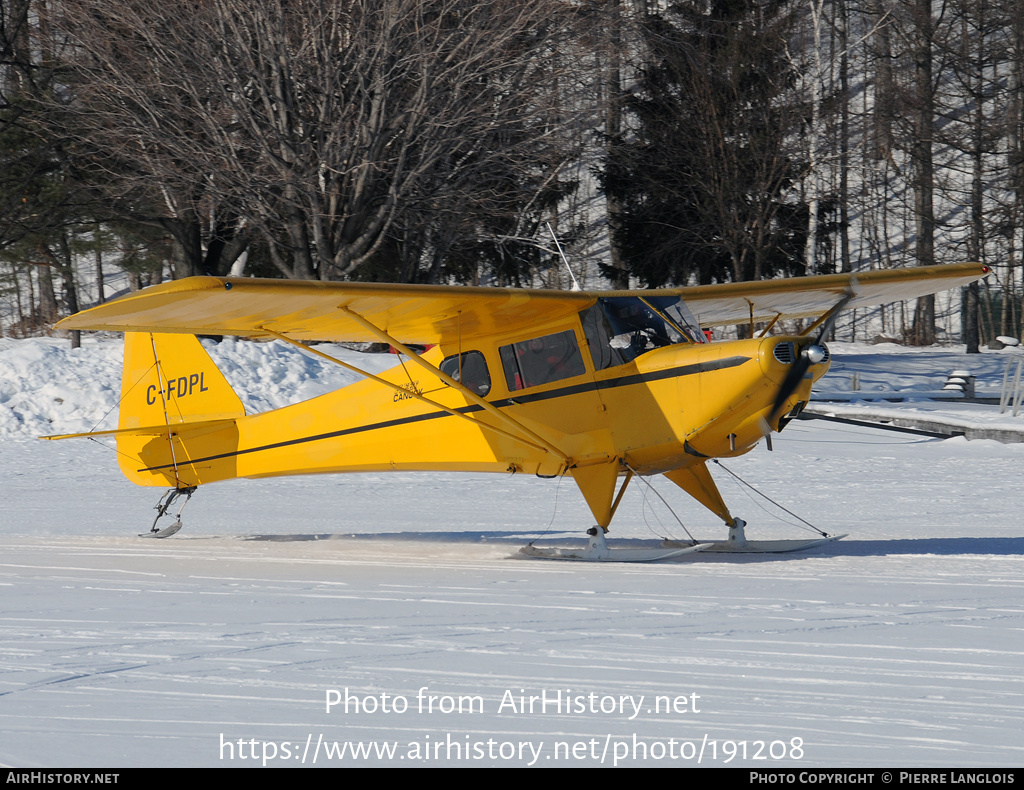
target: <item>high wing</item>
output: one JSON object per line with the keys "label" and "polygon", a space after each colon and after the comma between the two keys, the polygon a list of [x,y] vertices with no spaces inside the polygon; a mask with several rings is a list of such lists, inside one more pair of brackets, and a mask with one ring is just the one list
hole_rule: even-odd
{"label": "high wing", "polygon": [[714,285],[677,289],[673,291],[683,298],[693,315],[702,326],[710,326],[772,320],[778,317],[785,320],[818,317],[831,309],[851,287],[856,296],[846,304],[845,309],[873,306],[911,299],[968,284],[988,274],[990,268],[980,263],[959,264],[871,271],[862,273],[817,276]]}
{"label": "high wing", "polygon": [[659,290],[579,292],[493,288],[206,277],[195,277],[154,286],[64,319],[57,329],[232,335],[256,337],[284,335],[295,340],[368,342],[381,339],[367,323],[404,343],[429,344],[448,343],[496,334],[511,335],[580,311],[594,304],[599,297],[646,296],[680,296],[703,326],[821,316],[835,305],[852,286],[856,294],[846,307],[855,308],[903,300],[964,285],[985,275],[989,268],[976,263],[871,271],[853,276],[843,274]]}
{"label": "high wing", "polygon": [[404,343],[431,344],[523,329],[581,311],[596,302],[596,295],[574,292],[492,288],[238,278],[194,277],[154,286],[64,319],[56,328],[273,337],[277,333],[298,340],[369,342],[380,340],[349,313],[355,313]]}

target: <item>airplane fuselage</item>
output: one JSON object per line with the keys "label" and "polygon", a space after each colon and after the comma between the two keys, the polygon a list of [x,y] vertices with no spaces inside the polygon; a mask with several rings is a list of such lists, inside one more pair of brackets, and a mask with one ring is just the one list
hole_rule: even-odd
{"label": "airplane fuselage", "polygon": [[[503,368],[502,351],[530,338],[500,338],[481,343],[466,342],[461,349],[433,348],[423,358],[444,369],[446,360],[460,357],[486,369],[485,401],[561,450],[562,457],[535,443],[504,432],[494,414],[427,370],[405,363],[380,375],[394,388],[370,379],[286,408],[195,428],[183,424],[174,438],[173,454],[165,440],[122,437],[122,468],[129,478],[142,485],[195,485],[233,478],[388,470],[518,472],[547,476],[563,475],[569,468],[611,464],[643,474],[665,472],[716,457],[736,456],[749,451],[764,435],[763,423],[789,367],[785,353],[807,339],[778,337],[711,343],[681,343],[648,350],[629,362],[596,370],[581,323],[538,327],[533,334],[551,337],[569,331],[582,351],[563,379],[524,387]],[[136,388],[129,395],[154,407],[156,387],[184,401],[193,393],[228,384],[186,365],[185,388],[165,382]],[[808,399],[810,379],[793,395],[793,403]],[[812,367],[814,380],[825,372],[827,363]]]}

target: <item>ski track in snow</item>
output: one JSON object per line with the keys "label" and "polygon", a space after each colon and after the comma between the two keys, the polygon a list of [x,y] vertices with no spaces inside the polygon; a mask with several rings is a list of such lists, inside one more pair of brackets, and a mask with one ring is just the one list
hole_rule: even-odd
{"label": "ski track in snow", "polygon": [[[758,450],[726,466],[813,524],[849,538],[799,555],[746,557],[695,556],[653,565],[596,565],[522,560],[515,553],[526,541],[577,542],[590,517],[572,482],[501,476],[400,474],[237,481],[202,488],[184,511],[185,530],[168,541],[143,540],[158,492],[125,483],[110,449],[90,441],[46,443],[29,438],[39,433],[90,429],[117,398],[120,344],[95,340],[76,354],[55,341],[1,342],[0,350],[0,471],[5,497],[0,519],[0,765],[23,767],[239,766],[261,764],[240,756],[238,740],[293,744],[293,756],[268,763],[299,766],[306,741],[397,743],[394,758],[325,760],[321,751],[317,765],[526,765],[531,758],[410,758],[410,743],[527,743],[541,749],[538,765],[597,765],[606,742],[644,745],[649,754],[619,764],[690,766],[697,760],[655,759],[655,744],[717,741],[717,761],[706,750],[702,765],[777,767],[1015,766],[1024,762],[1024,543],[1020,519],[1023,446],[957,439],[937,441],[823,423],[794,423],[775,439],[775,453]],[[274,344],[227,343],[210,349],[252,409],[272,408],[337,387],[349,379]],[[863,368],[862,381],[929,388],[965,361],[882,349],[883,361],[864,347],[837,353],[836,377]],[[684,535],[669,513],[637,484],[628,491],[611,535],[628,546]],[[502,701],[542,693],[645,696],[640,714],[512,710]],[[802,528],[713,468],[726,498],[757,538],[803,537]],[[326,691],[347,689],[356,696],[404,695],[406,713],[324,711]],[[655,485],[698,538],[722,537],[713,517],[655,480]],[[430,695],[480,696],[482,712],[419,712],[416,694],[426,686]],[[699,695],[699,712],[654,711],[654,697]],[[785,760],[753,759],[757,741],[785,744]],[[585,760],[555,756],[555,743],[588,743]],[[1001,357],[983,355],[984,384],[1002,375]],[[747,754],[725,762],[725,743],[746,741]],[[799,760],[789,753],[794,737],[803,741]]]}

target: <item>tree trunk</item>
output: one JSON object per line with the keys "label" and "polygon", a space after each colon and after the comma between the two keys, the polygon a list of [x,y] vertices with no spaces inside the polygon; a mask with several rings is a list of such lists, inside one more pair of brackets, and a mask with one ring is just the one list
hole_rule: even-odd
{"label": "tree trunk", "polygon": [[94,235],[95,253],[95,271],[97,290],[97,304],[103,304],[105,301],[105,287],[103,267],[103,243],[101,226],[98,222],[95,227]]}
{"label": "tree trunk", "polygon": [[840,69],[840,92],[841,96],[839,146],[839,162],[840,172],[839,176],[840,250],[841,265],[840,270],[845,273],[852,271],[849,234],[849,169],[850,165],[849,146],[849,130],[850,108],[848,34],[849,17],[846,0],[838,0],[839,22],[839,47],[841,52]]}
{"label": "tree trunk", "polygon": [[877,0],[872,0],[870,16],[875,26],[873,35],[874,91],[872,157],[882,161],[887,160],[893,147],[892,130],[892,121],[895,116],[895,91],[893,75],[890,24],[887,18],[888,9],[885,4]]}
{"label": "tree trunk", "polygon": [[58,318],[58,305],[55,292],[52,274],[52,266],[47,262],[41,262],[36,266],[39,297],[39,306],[37,317],[38,323],[49,325],[54,323]]}
{"label": "tree trunk", "polygon": [[[981,34],[977,38],[977,49],[972,51],[971,44],[974,37],[970,35],[965,18],[962,39],[963,45],[962,61],[970,71],[971,94],[974,104],[971,143],[972,177],[971,184],[971,230],[968,246],[968,257],[973,261],[982,261],[984,257],[984,165],[985,103],[984,66],[986,57],[984,32],[985,28],[984,2],[978,5],[979,21],[978,27]],[[966,353],[980,353],[978,323],[978,311],[979,295],[977,282],[970,284],[965,292],[961,322],[961,334],[966,347]]]}
{"label": "tree trunk", "polygon": [[[622,22],[620,0],[607,0],[608,18],[608,42],[607,53],[601,60],[604,72],[602,81],[604,88],[604,121],[606,141],[606,160],[611,158],[610,146],[621,137],[621,100],[622,96],[621,71]],[[609,231],[609,252],[611,267],[614,272],[613,288],[620,290],[629,290],[629,273],[620,249],[619,235],[622,225],[622,207],[618,198],[613,195],[606,195],[607,222]]]}
{"label": "tree trunk", "polygon": [[[932,84],[932,47],[934,34],[931,0],[916,0],[915,11],[916,36],[914,56],[915,65],[914,96],[915,103],[914,138],[911,154],[914,165],[913,180],[916,237],[915,256],[919,266],[933,265],[935,261],[934,244],[935,223],[934,214],[934,178],[933,145],[934,95]],[[913,321],[912,342],[916,345],[932,345],[935,341],[935,295],[918,298]]]}

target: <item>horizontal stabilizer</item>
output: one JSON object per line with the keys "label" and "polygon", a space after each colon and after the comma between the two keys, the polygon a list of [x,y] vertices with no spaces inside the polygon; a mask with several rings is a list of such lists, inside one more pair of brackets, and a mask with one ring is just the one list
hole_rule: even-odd
{"label": "horizontal stabilizer", "polygon": [[48,435],[37,437],[46,440],[59,440],[75,438],[92,438],[106,436],[163,436],[184,434],[197,435],[213,430],[218,430],[233,426],[236,420],[232,418],[227,419],[205,420],[190,422],[137,427],[56,435]]}

